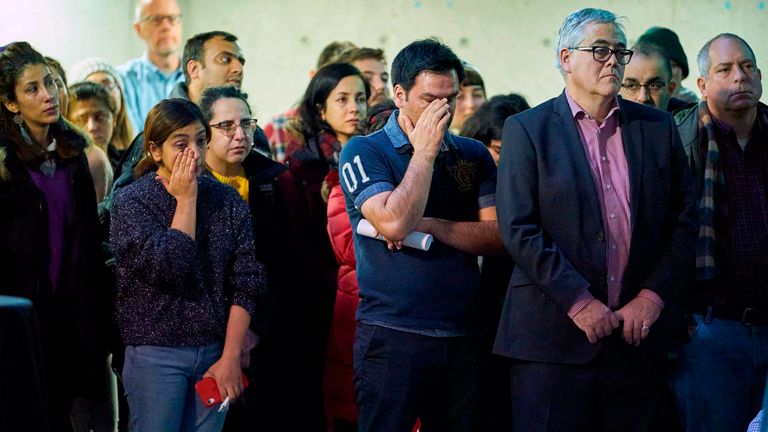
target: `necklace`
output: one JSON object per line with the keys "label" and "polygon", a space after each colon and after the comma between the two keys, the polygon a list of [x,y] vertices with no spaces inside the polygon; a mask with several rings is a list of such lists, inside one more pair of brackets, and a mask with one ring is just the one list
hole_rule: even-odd
{"label": "necklace", "polygon": [[[45,159],[39,167],[40,171],[48,178],[52,178],[54,176],[56,169],[56,161],[51,157],[50,153],[55,151],[57,147],[57,143],[55,138],[53,138],[50,144],[46,147],[46,151],[43,152]],[[17,114],[13,120],[19,127],[22,138],[27,144],[34,147],[35,145],[26,128],[23,123],[23,120],[20,114]]]}
{"label": "necklace", "polygon": [[40,166],[40,170],[47,178],[51,178],[54,176],[56,169],[56,163],[54,159],[50,156],[49,152],[55,151],[57,146],[55,137],[47,147],[47,151],[45,154],[46,160],[42,162]]}

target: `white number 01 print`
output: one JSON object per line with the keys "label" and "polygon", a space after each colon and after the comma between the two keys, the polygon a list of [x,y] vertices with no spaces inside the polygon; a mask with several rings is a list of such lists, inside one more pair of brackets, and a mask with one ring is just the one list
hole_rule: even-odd
{"label": "white number 01 print", "polygon": [[[358,186],[358,181],[353,166],[348,162],[342,166],[341,173],[343,178],[349,192],[354,192]],[[359,172],[363,184],[371,180],[366,174],[362,164],[360,156],[356,155],[353,159],[353,162]]]}

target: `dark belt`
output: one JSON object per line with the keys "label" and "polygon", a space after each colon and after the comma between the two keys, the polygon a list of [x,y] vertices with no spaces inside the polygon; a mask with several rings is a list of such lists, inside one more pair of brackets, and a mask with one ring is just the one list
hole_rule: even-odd
{"label": "dark belt", "polygon": [[747,326],[764,325],[768,325],[768,308],[762,307],[731,308],[717,307],[706,308],[703,314],[706,320],[708,317],[712,317],[722,319],[738,321]]}

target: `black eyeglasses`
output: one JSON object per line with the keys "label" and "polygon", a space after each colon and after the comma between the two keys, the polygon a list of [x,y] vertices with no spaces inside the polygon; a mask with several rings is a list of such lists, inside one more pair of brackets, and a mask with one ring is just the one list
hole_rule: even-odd
{"label": "black eyeglasses", "polygon": [[630,82],[632,81],[622,83],[621,87],[626,91],[631,94],[639,92],[640,88],[645,88],[649,93],[654,94],[660,94],[667,85],[667,83],[660,81],[653,81],[643,84],[636,82]]}
{"label": "black eyeglasses", "polygon": [[628,49],[614,49],[604,46],[585,46],[581,47],[571,47],[568,49],[588,52],[592,51],[593,59],[596,61],[603,63],[608,61],[612,55],[616,55],[616,61],[621,65],[625,65],[629,63],[633,54],[633,51]]}
{"label": "black eyeglasses", "polygon": [[151,15],[143,16],[141,19],[151,24],[156,27],[161,25],[163,21],[167,19],[171,25],[175,25],[181,22],[182,18],[182,14],[176,14],[172,15]]}
{"label": "black eyeglasses", "polygon": [[233,138],[235,134],[238,127],[242,127],[243,131],[247,138],[251,138],[257,124],[257,119],[242,119],[239,123],[234,121],[225,121],[215,124],[211,124],[210,126],[217,129],[221,130],[224,135],[228,138]]}

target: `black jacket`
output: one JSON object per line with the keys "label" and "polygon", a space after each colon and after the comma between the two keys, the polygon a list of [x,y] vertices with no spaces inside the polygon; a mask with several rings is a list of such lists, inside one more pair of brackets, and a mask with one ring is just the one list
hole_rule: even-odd
{"label": "black jacket", "polygon": [[267,301],[263,303],[258,312],[252,316],[251,327],[262,337],[268,338],[274,333],[275,309],[278,297],[290,287],[290,255],[291,243],[288,230],[288,211],[278,184],[278,177],[286,171],[286,167],[252,150],[243,162],[243,167],[249,183],[249,206],[253,228],[256,253],[256,259],[267,268],[268,286]]}
{"label": "black jacket", "polygon": [[318,304],[326,304],[329,296],[332,305],[337,267],[325,228],[325,207],[315,202],[312,186],[301,164],[295,163],[290,167],[276,162],[253,150],[242,163],[249,182],[249,202],[253,226],[257,260],[267,267],[269,286],[269,298],[264,311],[253,318],[255,330],[267,337],[301,330],[289,330],[304,319],[322,309]]}
{"label": "black jacket", "polygon": [[[28,298],[34,303],[40,325],[44,358],[71,367],[75,394],[89,397],[100,370],[102,375],[106,357],[106,341],[112,320],[111,315],[110,292],[103,284],[104,274],[94,188],[84,153],[66,161],[58,161],[60,170],[65,166],[73,166],[71,176],[75,213],[72,239],[78,246],[78,259],[73,269],[68,267],[73,283],[62,285],[56,293],[52,292],[48,268],[50,256],[48,233],[48,212],[44,195],[33,182],[28,171],[7,140],[0,138],[0,250],[0,272],[3,276],[3,282],[0,286],[0,294]],[[82,149],[85,141],[76,145]]]}
{"label": "black jacket", "polygon": [[[688,161],[693,173],[694,187],[695,195],[697,199],[701,196],[703,186],[704,172],[706,160],[707,137],[704,129],[699,127],[699,117],[698,104],[695,104],[674,114],[674,118],[680,135],[682,144]],[[768,106],[758,101],[757,109],[758,111],[758,118],[768,118]]]}
{"label": "black jacket", "polygon": [[[563,363],[586,363],[594,357],[600,348],[599,344],[593,345],[567,315],[567,311],[585,288],[596,298],[607,304],[606,246],[602,213],[594,181],[565,93],[557,98],[509,118],[505,123],[496,199],[501,237],[516,263],[510,282],[494,350],[498,354],[524,360]],[[665,308],[646,341],[639,348],[650,354],[662,355],[686,339],[682,316],[676,308],[685,271],[693,260],[697,235],[696,203],[691,186],[691,177],[672,117],[666,113],[618,98],[621,131],[628,166],[631,208],[631,244],[620,297],[620,306],[625,306],[643,287],[652,290],[664,300]]]}

